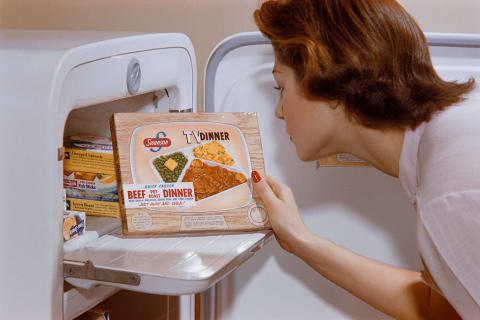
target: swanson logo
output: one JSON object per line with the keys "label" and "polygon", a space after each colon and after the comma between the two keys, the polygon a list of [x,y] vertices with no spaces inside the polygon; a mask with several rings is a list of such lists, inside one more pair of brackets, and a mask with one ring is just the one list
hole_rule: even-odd
{"label": "swanson logo", "polygon": [[156,152],[160,151],[162,147],[167,147],[171,145],[171,141],[167,136],[165,132],[161,131],[157,133],[155,138],[148,138],[144,139],[143,143],[145,147],[150,148],[151,153],[152,152]]}

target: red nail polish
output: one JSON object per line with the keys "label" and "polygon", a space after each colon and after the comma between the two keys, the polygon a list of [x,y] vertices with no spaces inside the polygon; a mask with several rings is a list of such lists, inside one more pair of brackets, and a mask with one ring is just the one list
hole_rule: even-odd
{"label": "red nail polish", "polygon": [[259,183],[257,182],[261,181],[261,177],[257,171],[253,170],[251,174],[252,179],[254,183]]}

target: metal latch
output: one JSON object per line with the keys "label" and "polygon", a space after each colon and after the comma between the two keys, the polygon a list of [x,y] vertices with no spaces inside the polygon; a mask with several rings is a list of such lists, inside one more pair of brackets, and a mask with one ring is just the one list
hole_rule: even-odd
{"label": "metal latch", "polygon": [[138,274],[130,272],[114,270],[104,269],[95,267],[93,263],[89,260],[84,262],[80,261],[64,261],[64,278],[74,278],[107,282],[130,285],[138,286],[140,283],[140,277]]}

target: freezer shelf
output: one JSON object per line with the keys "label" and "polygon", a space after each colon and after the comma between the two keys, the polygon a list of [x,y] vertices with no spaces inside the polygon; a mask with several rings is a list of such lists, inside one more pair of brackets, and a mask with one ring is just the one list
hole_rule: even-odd
{"label": "freezer shelf", "polygon": [[120,227],[109,234],[103,236],[87,244],[84,248],[65,254],[64,259],[71,264],[81,265],[85,262],[89,261],[104,274],[109,270],[113,274],[117,271],[130,273],[139,279],[139,285],[133,285],[67,277],[66,281],[77,287],[88,289],[98,284],[103,284],[134,291],[166,295],[181,295],[201,292],[206,290],[234,270],[242,263],[249,258],[271,238],[272,232],[268,231],[252,233],[206,236],[171,237],[165,238],[123,238]]}
{"label": "freezer shelf", "polygon": [[121,226],[121,220],[117,218],[100,217],[92,216],[86,216],[86,225],[87,227],[85,233],[81,236],[68,241],[63,244],[63,248],[64,254],[72,252],[80,249],[84,247],[89,243],[99,238],[100,237],[113,231]]}

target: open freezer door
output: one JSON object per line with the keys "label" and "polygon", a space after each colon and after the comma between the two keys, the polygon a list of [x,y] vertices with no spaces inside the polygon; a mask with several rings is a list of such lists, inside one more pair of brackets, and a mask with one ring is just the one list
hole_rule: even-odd
{"label": "open freezer door", "polygon": [[[297,158],[294,145],[290,143],[283,121],[273,117],[279,94],[272,88],[276,85],[272,74],[274,54],[270,41],[257,31],[233,35],[220,43],[210,57],[205,71],[204,106],[206,112],[257,112],[262,138],[266,172],[292,188],[306,224],[312,231],[362,255],[403,268],[419,271],[421,267],[415,235],[416,215],[398,181],[371,167],[317,167],[315,162],[302,162]],[[372,308],[322,277],[300,260],[284,251],[273,240],[245,265],[216,286],[217,319],[314,319],[319,317],[327,319],[388,319],[388,317]],[[427,34],[433,63],[443,79],[464,81],[471,76],[480,77],[480,36],[467,34]]]}
{"label": "open freezer door", "polygon": [[263,246],[271,233],[270,231],[252,233],[225,235],[173,237],[163,238],[149,238],[127,239],[122,236],[120,227],[107,234],[89,243],[84,248],[64,254],[64,272],[65,280],[76,287],[87,289],[99,284],[107,285],[129,290],[148,293],[167,295],[181,295],[197,293],[206,290],[234,270]]}

